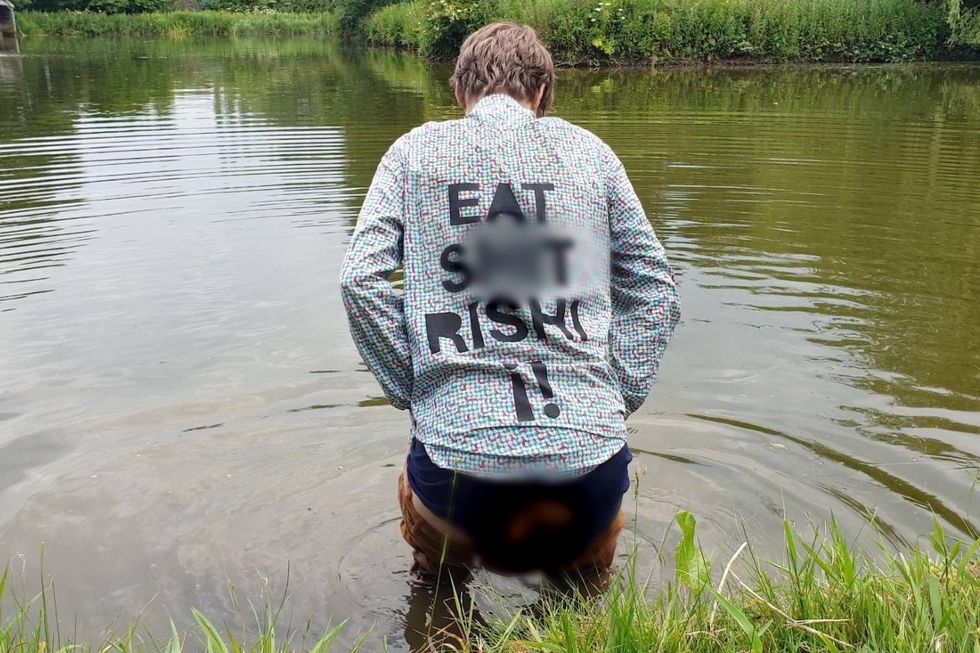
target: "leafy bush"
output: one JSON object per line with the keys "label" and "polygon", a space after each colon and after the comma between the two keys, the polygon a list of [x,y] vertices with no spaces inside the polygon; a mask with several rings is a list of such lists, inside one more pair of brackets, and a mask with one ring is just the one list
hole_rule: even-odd
{"label": "leafy bush", "polygon": [[480,0],[431,0],[427,8],[426,19],[427,30],[425,43],[419,49],[426,54],[437,57],[452,57],[457,54],[460,46],[467,35],[495,18],[494,3]]}
{"label": "leafy bush", "polygon": [[410,0],[398,4],[388,5],[370,15],[364,22],[369,42],[380,45],[403,47],[437,58],[455,57],[461,43],[469,33],[498,16],[496,4],[483,0]]}

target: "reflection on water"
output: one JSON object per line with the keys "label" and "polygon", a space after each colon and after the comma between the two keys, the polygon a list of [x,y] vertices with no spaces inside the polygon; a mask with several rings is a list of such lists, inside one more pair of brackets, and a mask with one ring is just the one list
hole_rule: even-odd
{"label": "reflection on water", "polygon": [[[288,562],[294,620],[319,626],[347,617],[401,649],[423,620],[398,533],[394,483],[406,443],[407,417],[389,408],[350,343],[336,286],[340,259],[377,160],[397,136],[425,120],[456,116],[443,67],[382,52],[348,52],[311,40],[268,42],[27,42],[23,57],[0,57],[0,502],[0,553],[36,559],[43,541],[63,612],[82,611],[93,628],[152,603],[185,615],[187,605],[232,615],[238,597],[282,590]],[[959,535],[978,535],[980,512],[975,486],[980,460],[980,68],[921,67],[565,72],[559,78],[557,113],[601,134],[620,154],[678,269],[686,311],[654,394],[630,423],[640,482],[635,531],[647,560],[676,508],[689,508],[701,517],[703,544],[721,556],[738,545],[739,522],[758,537],[758,549],[776,551],[781,518],[822,521],[834,515],[855,535],[873,518],[893,544],[915,542],[937,517]]]}

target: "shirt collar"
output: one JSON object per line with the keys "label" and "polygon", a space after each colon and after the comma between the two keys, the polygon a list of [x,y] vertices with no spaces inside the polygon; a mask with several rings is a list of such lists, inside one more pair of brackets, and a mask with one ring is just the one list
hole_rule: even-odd
{"label": "shirt collar", "polygon": [[500,119],[518,122],[531,120],[535,118],[534,112],[520,104],[517,100],[505,93],[494,93],[479,99],[466,116],[478,119]]}

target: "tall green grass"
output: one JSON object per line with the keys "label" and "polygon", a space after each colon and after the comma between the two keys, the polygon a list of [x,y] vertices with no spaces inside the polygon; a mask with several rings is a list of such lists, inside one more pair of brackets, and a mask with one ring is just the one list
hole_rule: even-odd
{"label": "tall green grass", "polygon": [[739,548],[715,579],[695,542],[694,521],[688,514],[681,524],[683,535],[677,548],[674,579],[650,598],[650,588],[632,569],[623,583],[615,583],[602,601],[592,602],[574,598],[556,601],[532,614],[518,614],[508,621],[474,629],[480,636],[458,648],[467,651],[541,653],[555,651],[636,653],[658,651],[681,653],[716,653],[742,651],[780,653],[824,652],[893,653],[979,653],[980,643],[980,540],[968,545],[952,542],[938,525],[930,538],[933,552],[910,551],[894,554],[884,553],[878,563],[856,552],[833,523],[824,536],[803,537],[786,524],[784,560],[773,563],[761,562],[747,543]]}
{"label": "tall green grass", "polygon": [[[486,618],[460,608],[455,634],[435,642],[430,650],[490,653],[647,653],[658,651],[677,653],[723,653],[748,650],[753,653],[980,653],[980,540],[970,543],[954,541],[937,525],[930,538],[930,552],[911,550],[863,555],[847,541],[834,523],[825,532],[804,536],[786,523],[783,535],[784,554],[778,562],[762,562],[748,543],[739,547],[725,564],[713,569],[698,545],[694,516],[681,512],[675,520],[681,532],[666,583],[656,588],[642,579],[634,561],[599,599],[554,594],[504,617]],[[218,627],[200,612],[192,612],[196,629],[182,634],[173,627],[161,637],[141,632],[137,624],[95,646],[80,644],[58,632],[51,591],[42,591],[32,601],[16,602],[7,590],[7,573],[0,580],[0,653],[89,651],[129,653],[178,653],[202,650],[212,653],[284,653],[299,650],[327,653],[337,640],[341,625],[329,631],[311,646],[297,650],[290,633],[278,631],[279,610],[267,610],[263,618],[255,617],[255,634],[246,637]]]}
{"label": "tall green grass", "polygon": [[185,11],[161,13],[125,14],[104,14],[92,12],[26,12],[18,12],[18,27],[25,35],[72,36],[90,37],[105,36],[166,37],[193,37],[197,36],[218,37],[256,35],[308,35],[313,36],[334,35],[338,33],[338,19],[334,13],[283,13],[263,12],[237,13],[213,11]]}
{"label": "tall green grass", "polygon": [[371,41],[386,45],[405,45],[427,55],[452,56],[464,35],[488,20],[510,20],[533,25],[559,61],[574,62],[606,60],[677,60],[746,59],[770,61],[898,61],[933,58],[944,49],[949,34],[948,9],[945,1],[925,3],[918,0],[413,0],[391,7],[382,8],[367,20]]}
{"label": "tall green grass", "polygon": [[[186,651],[205,651],[209,653],[292,653],[301,650],[311,653],[330,653],[345,624],[340,622],[306,647],[299,649],[294,644],[295,631],[282,632],[279,623],[284,603],[267,603],[264,613],[252,611],[254,636],[237,633],[230,627],[219,627],[209,618],[198,610],[190,611],[196,628],[180,633],[171,619],[169,632],[162,634],[145,631],[139,622],[131,622],[118,634],[109,634],[99,643],[77,642],[72,633],[62,632],[54,590],[50,585],[43,585],[36,595],[26,599],[11,590],[11,574],[8,566],[0,577],[0,653],[75,653],[79,652],[118,653],[182,653]],[[351,651],[357,651],[367,638],[361,637]]]}

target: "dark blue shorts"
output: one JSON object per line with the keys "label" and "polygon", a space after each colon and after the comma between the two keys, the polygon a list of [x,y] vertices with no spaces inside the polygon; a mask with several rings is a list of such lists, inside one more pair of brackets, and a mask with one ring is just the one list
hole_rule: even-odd
{"label": "dark blue shorts", "polygon": [[[572,560],[583,553],[591,543],[608,529],[619,513],[624,495],[629,487],[628,463],[633,459],[627,445],[607,461],[582,476],[545,481],[537,480],[495,480],[471,476],[438,467],[430,459],[423,444],[413,438],[407,461],[406,475],[412,491],[430,511],[468,535],[485,555],[495,558],[510,568],[540,568],[546,564]],[[573,518],[567,523],[515,544],[512,537],[515,521],[534,510],[533,506],[547,506]]]}

